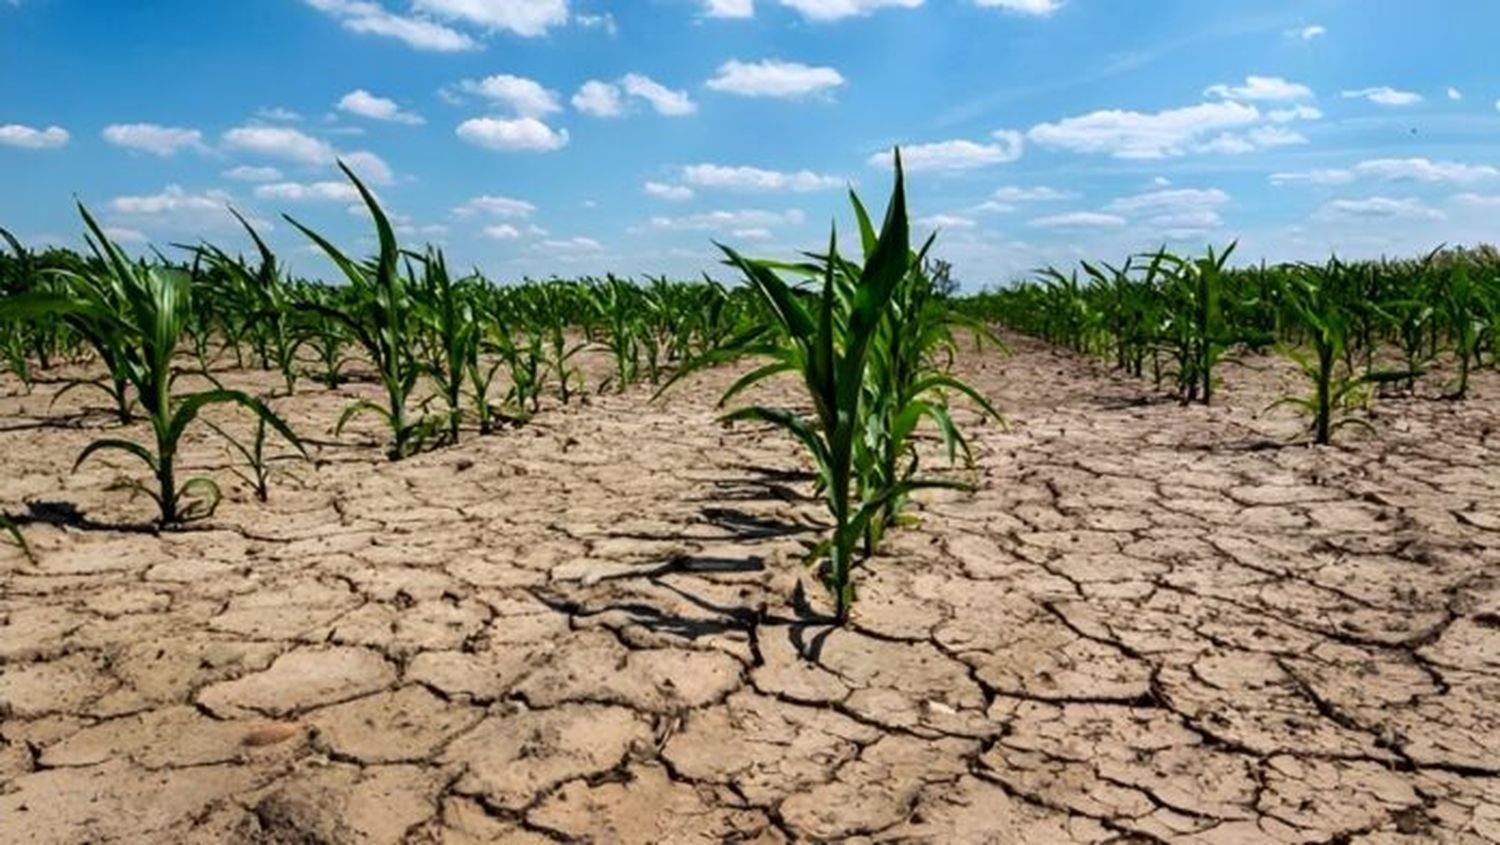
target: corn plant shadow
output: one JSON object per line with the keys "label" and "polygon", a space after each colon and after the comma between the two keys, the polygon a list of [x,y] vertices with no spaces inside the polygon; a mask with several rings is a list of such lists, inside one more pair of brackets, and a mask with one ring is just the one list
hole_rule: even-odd
{"label": "corn plant shadow", "polygon": [[26,503],[27,513],[11,517],[16,524],[24,527],[28,525],[45,525],[57,528],[91,532],[112,532],[154,535],[160,533],[159,527],[153,523],[129,523],[101,522],[86,515],[74,503],[55,501],[32,501]]}
{"label": "corn plant shadow", "polygon": [[774,539],[815,533],[818,529],[788,520],[753,514],[739,509],[709,506],[699,510],[704,521],[727,532],[737,539],[746,540]]}

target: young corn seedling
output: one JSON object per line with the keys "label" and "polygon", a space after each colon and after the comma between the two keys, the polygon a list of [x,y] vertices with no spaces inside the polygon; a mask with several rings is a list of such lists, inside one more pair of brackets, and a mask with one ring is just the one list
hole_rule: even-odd
{"label": "young corn seedling", "polygon": [[260,257],[260,263],[254,270],[241,259],[231,257],[221,249],[211,246],[200,248],[197,252],[223,277],[230,281],[230,285],[241,297],[240,310],[251,331],[263,369],[276,369],[282,374],[287,394],[294,393],[298,371],[297,354],[301,342],[293,330],[292,322],[294,314],[286,284],[278,268],[276,257],[252,225],[237,210],[229,209],[253,241]]}
{"label": "young corn seedling", "polygon": [[727,246],[719,247],[763,300],[771,316],[775,338],[761,334],[748,339],[739,352],[766,356],[772,360],[738,380],[725,395],[726,400],[757,382],[779,373],[796,373],[801,379],[816,413],[810,419],[784,407],[748,406],[728,413],[723,419],[763,422],[786,430],[807,450],[818,469],[819,486],[834,523],[833,533],[814,554],[828,554],[823,580],[834,601],[839,623],[847,621],[856,595],[852,576],[858,548],[869,524],[889,499],[922,487],[942,484],[909,479],[862,497],[857,486],[856,449],[871,422],[872,410],[864,401],[870,357],[889,304],[909,272],[912,261],[902,168],[898,151],[895,160],[895,184],[882,228],[868,249],[862,267],[848,267],[838,253],[836,235],[832,235],[822,265],[822,292],[808,301],[777,274],[785,265],[748,259]]}
{"label": "young corn seedling", "polygon": [[334,429],[338,435],[353,417],[364,412],[374,412],[386,422],[393,438],[387,453],[392,460],[403,459],[419,449],[434,431],[435,421],[419,415],[415,422],[409,418],[407,402],[424,368],[414,354],[416,339],[414,335],[415,306],[398,264],[400,253],[392,227],[375,197],[342,161],[338,165],[357,188],[375,223],[379,242],[379,256],[367,262],[355,262],[319,234],[288,216],[287,220],[323,250],[349,281],[348,305],[342,308],[310,301],[307,306],[342,324],[375,366],[388,402],[383,406],[361,399],[345,409]]}
{"label": "young corn seedling", "polygon": [[254,432],[248,445],[236,438],[215,423],[207,422],[208,426],[223,437],[244,461],[245,469],[231,468],[231,472],[249,487],[260,502],[265,503],[269,501],[271,481],[276,471],[274,463],[276,456],[267,456],[268,424],[264,418],[258,418]]}
{"label": "young corn seedling", "polygon": [[[85,275],[68,275],[69,293],[10,301],[3,308],[64,314],[92,335],[115,339],[118,368],[134,390],[154,438],[148,446],[120,438],[104,438],[88,444],[75,461],[75,470],[91,456],[104,451],[119,451],[141,460],[153,474],[155,486],[136,485],[158,504],[162,526],[171,526],[211,515],[222,497],[214,480],[203,475],[177,483],[176,460],[183,436],[205,407],[230,403],[250,411],[301,450],[301,441],[262,401],[243,392],[221,388],[185,394],[174,391],[178,375],[171,364],[192,307],[190,278],[186,270],[131,261],[106,235],[86,209],[80,206],[96,260]],[[100,300],[98,290],[112,290],[115,300]]]}

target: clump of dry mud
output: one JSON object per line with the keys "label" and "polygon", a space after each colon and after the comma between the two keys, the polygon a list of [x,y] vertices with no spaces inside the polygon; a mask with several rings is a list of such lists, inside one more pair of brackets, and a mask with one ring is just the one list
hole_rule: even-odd
{"label": "clump of dry mud", "polygon": [[[213,520],[165,536],[142,530],[152,503],[111,486],[138,467],[101,461],[69,474],[79,448],[114,426],[73,393],[49,408],[58,383],[0,400],[0,506],[24,518],[39,561],[0,547],[0,842],[790,842],[1500,842],[1500,488],[1499,381],[1484,373],[1470,402],[1385,401],[1370,434],[1329,450],[1281,446],[1300,422],[1259,411],[1290,386],[1286,368],[1264,358],[1226,367],[1222,407],[1184,409],[1070,357],[1018,340],[1012,356],[968,355],[960,369],[1009,413],[1012,427],[975,429],[978,493],[932,495],[861,576],[855,623],[838,631],[820,623],[818,591],[798,562],[823,524],[799,455],[776,433],[715,425],[714,399],[735,374],[712,371],[653,403],[645,390],[547,411],[531,425],[394,464],[381,460],[376,429],[334,440],[327,430],[351,394],[308,387],[274,402],[313,443],[318,466],[290,464],[264,507],[236,488]],[[225,479],[229,452],[208,433],[192,441],[185,462]],[[229,372],[229,382],[269,391],[274,379]]]}

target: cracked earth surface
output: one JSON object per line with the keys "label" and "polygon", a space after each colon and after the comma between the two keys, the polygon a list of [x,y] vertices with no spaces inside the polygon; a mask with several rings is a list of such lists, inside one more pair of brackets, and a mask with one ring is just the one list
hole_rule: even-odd
{"label": "cracked earth surface", "polygon": [[[0,842],[710,842],[714,841],[1480,843],[1500,840],[1500,417],[1500,380],[1483,373],[1471,402],[1383,402],[1374,437],[1352,432],[1341,448],[1280,447],[1299,422],[1259,411],[1291,384],[1286,368],[1263,358],[1226,367],[1222,407],[1183,409],[1079,360],[1018,339],[1010,357],[965,353],[959,369],[1011,416],[1011,428],[974,428],[978,492],[930,494],[866,570],[853,624],[836,630],[818,622],[822,597],[798,562],[822,525],[799,454],[776,432],[714,425],[713,401],[735,373],[708,372],[653,404],[645,390],[545,412],[533,424],[391,465],[355,433],[338,442],[325,432],[352,394],[308,386],[274,404],[315,441],[319,468],[295,467],[262,506],[235,488],[212,521],[162,536],[139,530],[150,502],[109,487],[129,464],[94,463],[68,473],[78,449],[112,425],[73,394],[49,408],[56,384],[0,399],[0,506],[24,516],[39,562],[0,548]],[[223,466],[228,451],[200,431],[185,454],[191,468]],[[240,372],[230,379],[269,390],[272,381]]]}

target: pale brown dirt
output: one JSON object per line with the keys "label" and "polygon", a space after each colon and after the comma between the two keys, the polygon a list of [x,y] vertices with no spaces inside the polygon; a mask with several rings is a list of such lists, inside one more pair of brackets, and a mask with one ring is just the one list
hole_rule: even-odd
{"label": "pale brown dirt", "polygon": [[[646,389],[545,411],[533,424],[394,464],[381,460],[372,417],[338,440],[327,431],[351,395],[307,385],[274,403],[316,444],[320,468],[294,464],[262,506],[237,487],[213,520],[168,535],[142,531],[151,503],[109,486],[138,467],[110,458],[69,474],[74,455],[94,436],[121,433],[78,392],[49,408],[57,383],[0,400],[0,506],[22,516],[40,563],[0,546],[0,842],[724,842],[1500,842],[1500,379],[1482,373],[1472,401],[1386,400],[1369,435],[1350,430],[1341,448],[1281,447],[1299,421],[1262,410],[1290,381],[1285,365],[1261,358],[1226,367],[1221,407],[1181,408],[1088,363],[1018,340],[1012,357],[967,354],[959,368],[1010,415],[1011,429],[975,428],[979,492],[923,495],[916,526],[898,531],[865,571],[854,623],[839,631],[817,621],[824,599],[798,562],[823,523],[799,454],[779,433],[715,425],[713,401],[735,373],[707,372],[653,404]],[[187,465],[223,468],[229,455],[205,428],[192,440]],[[231,372],[230,383],[270,390],[273,378]]]}

